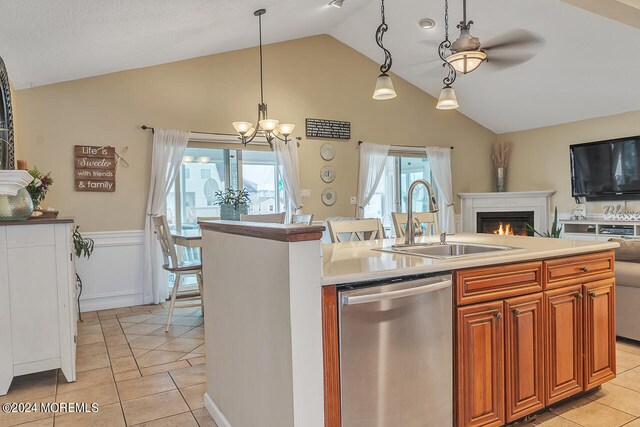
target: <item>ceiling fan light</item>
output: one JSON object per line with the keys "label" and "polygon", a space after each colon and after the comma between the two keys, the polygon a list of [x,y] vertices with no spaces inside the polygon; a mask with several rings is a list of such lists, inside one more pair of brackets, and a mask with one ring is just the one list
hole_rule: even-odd
{"label": "ceiling fan light", "polygon": [[477,69],[486,59],[487,57],[486,53],[482,51],[464,51],[453,54],[446,58],[447,62],[449,62],[457,72],[464,74],[470,73]]}
{"label": "ceiling fan light", "polygon": [[446,110],[457,109],[459,106],[455,92],[453,88],[449,86],[445,86],[442,90],[439,97],[438,102],[435,109]]}
{"label": "ceiling fan light", "polygon": [[234,128],[239,135],[244,136],[251,129],[253,125],[251,123],[247,122],[233,122],[232,124]]}
{"label": "ceiling fan light", "polygon": [[390,76],[385,73],[379,75],[377,79],[375,89],[372,98],[375,100],[386,100],[394,98],[397,96]]}
{"label": "ceiling fan light", "polygon": [[279,124],[279,121],[274,119],[264,119],[259,121],[259,125],[261,129],[267,132],[271,132],[275,130]]}

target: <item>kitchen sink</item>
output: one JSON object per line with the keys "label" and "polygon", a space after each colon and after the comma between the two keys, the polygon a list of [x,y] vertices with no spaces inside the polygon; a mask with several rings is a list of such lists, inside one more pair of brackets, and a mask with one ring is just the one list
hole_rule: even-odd
{"label": "kitchen sink", "polygon": [[492,253],[497,255],[505,251],[518,249],[509,246],[478,244],[460,243],[451,242],[446,244],[427,244],[405,245],[396,245],[375,250],[394,253],[432,258],[443,259],[489,254]]}

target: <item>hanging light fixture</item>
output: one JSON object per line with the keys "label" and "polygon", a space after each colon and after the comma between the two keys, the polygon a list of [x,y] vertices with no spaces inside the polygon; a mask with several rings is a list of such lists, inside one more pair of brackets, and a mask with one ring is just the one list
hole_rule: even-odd
{"label": "hanging light fixture", "polygon": [[273,142],[276,138],[287,143],[291,134],[295,128],[295,124],[282,124],[277,120],[268,118],[267,105],[264,101],[263,80],[263,61],[262,38],[262,27],[261,23],[262,17],[266,12],[265,8],[254,11],[254,15],[258,17],[259,21],[259,50],[260,72],[260,102],[258,105],[258,117],[256,126],[249,122],[233,122],[233,126],[245,146],[252,141],[258,135],[263,135],[266,139],[273,150]]}
{"label": "hanging light fixture", "polygon": [[481,45],[479,38],[473,37],[470,33],[471,24],[475,23],[471,20],[467,21],[466,6],[466,0],[463,0],[463,20],[457,26],[460,30],[460,36],[451,45],[451,55],[447,57],[447,61],[454,67],[457,72],[465,74],[469,73],[477,69],[487,58],[486,53],[480,49]]}
{"label": "hanging light fixture", "polygon": [[456,70],[448,61],[446,57],[447,50],[451,50],[451,43],[448,37],[448,0],[445,0],[445,14],[444,18],[445,22],[445,39],[439,46],[438,51],[439,55],[443,62],[443,67],[446,67],[448,72],[447,76],[442,80],[445,85],[440,94],[436,108],[442,110],[456,109],[459,107],[456,95],[454,90],[451,86],[454,82],[456,78]]}
{"label": "hanging light fixture", "polygon": [[388,26],[385,21],[384,0],[381,0],[381,23],[376,31],[376,42],[378,45],[384,52],[385,57],[384,62],[380,67],[381,74],[377,78],[374,92],[372,97],[376,100],[385,100],[395,98],[397,95],[390,77],[387,73],[388,73],[391,68],[392,62],[392,58],[390,53],[383,45],[383,39],[384,33],[388,30]]}

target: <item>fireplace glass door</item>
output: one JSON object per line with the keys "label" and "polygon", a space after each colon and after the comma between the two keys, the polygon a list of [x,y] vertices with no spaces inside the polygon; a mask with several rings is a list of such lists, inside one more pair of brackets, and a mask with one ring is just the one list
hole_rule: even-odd
{"label": "fireplace glass door", "polygon": [[515,211],[511,212],[481,212],[477,213],[477,233],[508,235],[533,236],[533,233],[527,230],[527,224],[533,225],[534,215],[534,211]]}

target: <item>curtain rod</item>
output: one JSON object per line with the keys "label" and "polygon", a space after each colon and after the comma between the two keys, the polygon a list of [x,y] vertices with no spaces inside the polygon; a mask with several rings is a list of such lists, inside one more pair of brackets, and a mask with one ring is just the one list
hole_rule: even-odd
{"label": "curtain rod", "polygon": [[[190,131],[191,133],[200,134],[214,135],[227,136],[238,136],[234,134],[215,132],[210,132],[194,131]],[[141,129],[146,130],[151,130],[153,133],[155,130],[155,128],[151,126],[146,125],[142,124],[144,125],[141,125]]]}
{"label": "curtain rod", "polygon": [[[391,147],[396,147],[406,149],[423,148],[420,146],[407,146],[395,145],[391,145]],[[357,145],[361,145],[365,141],[359,140]],[[452,150],[454,149],[454,146],[452,146],[448,147]]]}

